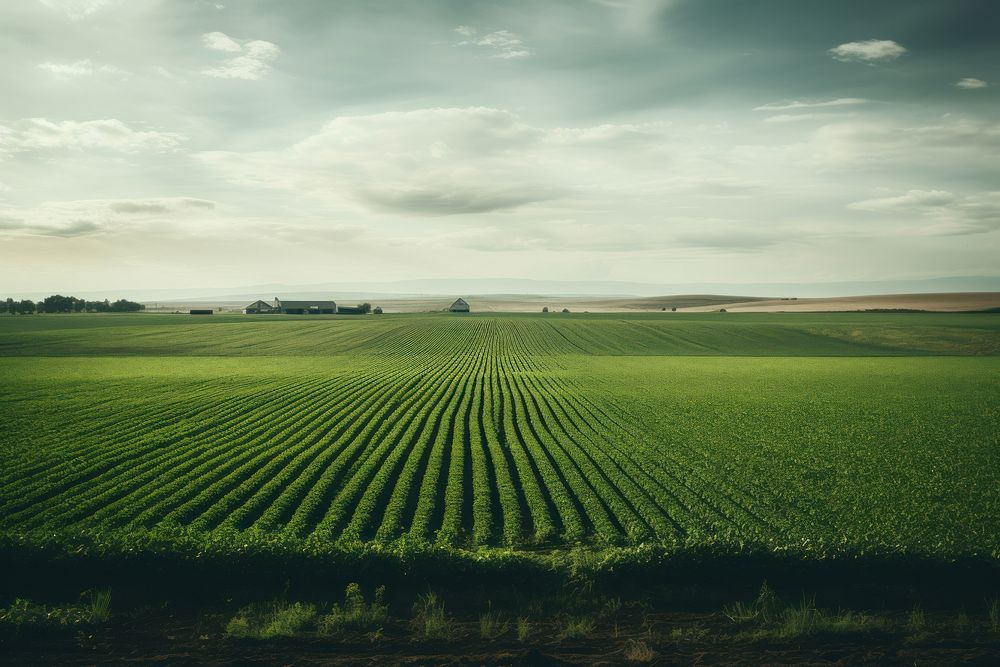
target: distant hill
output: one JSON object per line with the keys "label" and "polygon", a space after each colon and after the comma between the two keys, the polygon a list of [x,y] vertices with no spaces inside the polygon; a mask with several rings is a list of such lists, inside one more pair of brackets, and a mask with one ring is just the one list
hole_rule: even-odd
{"label": "distant hill", "polygon": [[659,297],[663,295],[745,295],[734,299],[797,297],[837,297],[879,294],[916,294],[962,292],[1000,292],[1000,276],[967,276],[909,280],[851,281],[803,283],[649,283],[614,281],[568,281],[509,278],[426,279],[379,282],[355,282],[349,281],[303,284],[267,283],[249,286],[145,289],[123,287],[92,291],[77,291],[68,287],[42,292],[8,295],[17,298],[42,298],[58,291],[82,298],[126,298],[147,303],[161,302],[182,303],[230,301],[248,303],[258,298],[271,299],[276,296],[336,299],[346,301],[384,297],[446,296],[493,295],[644,297]]}

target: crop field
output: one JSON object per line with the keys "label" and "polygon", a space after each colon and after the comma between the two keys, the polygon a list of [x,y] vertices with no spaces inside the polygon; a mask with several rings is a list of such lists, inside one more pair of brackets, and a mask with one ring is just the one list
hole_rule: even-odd
{"label": "crop field", "polygon": [[668,551],[696,547],[824,554],[895,553],[942,558],[1000,556],[1000,316],[897,314],[688,314],[393,315],[360,317],[81,315],[0,318],[0,531],[8,535],[108,533],[183,527],[189,535],[242,535],[317,543],[428,543],[465,549],[553,550],[576,544],[594,548],[654,544]]}

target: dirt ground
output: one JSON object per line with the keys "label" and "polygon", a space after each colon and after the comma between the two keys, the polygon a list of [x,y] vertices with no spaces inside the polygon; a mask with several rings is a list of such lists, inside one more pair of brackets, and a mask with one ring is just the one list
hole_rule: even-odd
{"label": "dirt ground", "polygon": [[[406,621],[393,621],[375,643],[362,636],[337,638],[285,638],[266,640],[232,640],[224,635],[225,614],[220,612],[173,612],[163,609],[143,609],[116,615],[109,626],[95,632],[62,632],[31,636],[5,637],[0,646],[4,665],[332,665],[639,665],[1000,665],[1000,638],[969,635],[961,638],[927,637],[920,640],[889,634],[813,637],[790,640],[754,640],[741,637],[722,614],[669,613],[624,618],[619,622],[604,621],[584,639],[560,640],[540,626],[534,636],[521,643],[511,632],[495,641],[481,640],[476,623],[457,623],[455,637],[450,641],[415,642]],[[650,651],[639,660],[630,652],[640,641]]]}

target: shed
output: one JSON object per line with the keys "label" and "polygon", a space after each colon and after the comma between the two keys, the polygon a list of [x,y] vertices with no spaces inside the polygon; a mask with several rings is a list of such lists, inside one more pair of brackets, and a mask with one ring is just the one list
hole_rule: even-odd
{"label": "shed", "polygon": [[458,298],[449,308],[449,312],[470,312],[470,308],[468,303],[462,298]]}

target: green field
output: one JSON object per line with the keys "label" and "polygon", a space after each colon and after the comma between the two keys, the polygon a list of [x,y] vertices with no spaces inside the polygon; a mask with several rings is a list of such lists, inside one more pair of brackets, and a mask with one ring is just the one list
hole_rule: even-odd
{"label": "green field", "polygon": [[394,315],[359,317],[80,315],[0,318],[0,455],[0,532],[15,540],[119,538],[151,531],[197,538],[344,548],[365,544],[431,544],[471,550],[503,547],[534,552],[581,544],[596,549],[642,545],[669,553],[693,549],[786,553],[803,558],[881,553],[945,559],[1000,556],[1000,316],[908,314],[578,314],[567,315]]}

